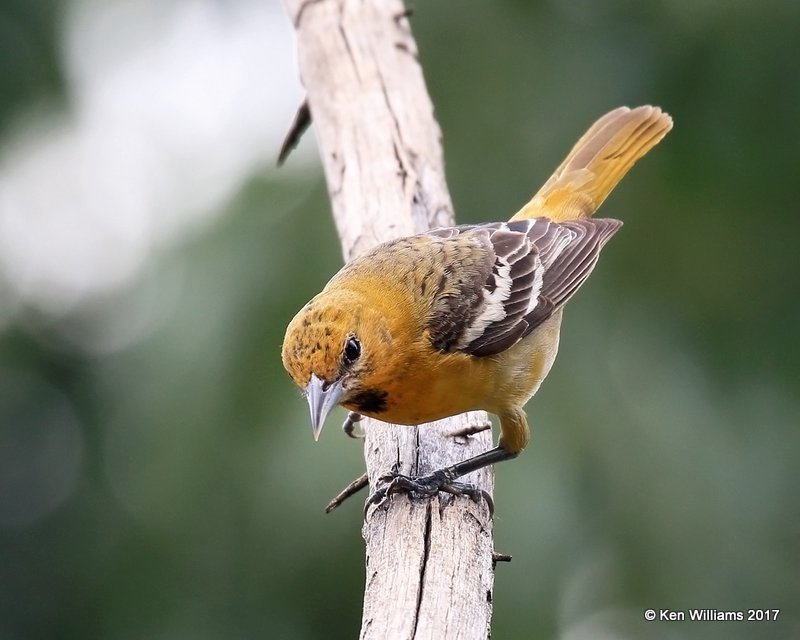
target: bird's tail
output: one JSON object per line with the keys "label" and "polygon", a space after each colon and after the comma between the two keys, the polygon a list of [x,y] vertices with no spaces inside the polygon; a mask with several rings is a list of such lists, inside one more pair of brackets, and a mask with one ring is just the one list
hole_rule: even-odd
{"label": "bird's tail", "polygon": [[621,107],[606,114],[594,123],[575,145],[565,159],[548,180],[534,196],[511,220],[520,220],[544,216],[556,221],[561,221],[592,216],[612,190],[634,164],[661,140],[672,127],[672,118],[658,107],[642,106],[633,109]]}

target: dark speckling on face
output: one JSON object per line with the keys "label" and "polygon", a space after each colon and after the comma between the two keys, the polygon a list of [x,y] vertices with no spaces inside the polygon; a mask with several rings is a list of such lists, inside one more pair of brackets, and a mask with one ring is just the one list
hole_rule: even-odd
{"label": "dark speckling on face", "polygon": [[287,330],[287,339],[282,348],[282,356],[284,365],[300,388],[305,389],[312,373],[329,382],[341,375],[339,351],[346,337],[346,327],[339,331],[337,327],[337,322],[343,313],[320,304],[318,300],[311,300],[295,317]]}

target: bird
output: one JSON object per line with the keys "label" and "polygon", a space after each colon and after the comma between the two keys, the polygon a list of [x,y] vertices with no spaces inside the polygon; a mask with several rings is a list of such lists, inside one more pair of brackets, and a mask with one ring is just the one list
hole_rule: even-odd
{"label": "bird", "polygon": [[591,217],[630,168],[672,129],[672,118],[656,106],[645,105],[636,108],[618,107],[596,120],[537,193],[509,221],[441,228],[383,243],[345,265],[289,322],[282,346],[282,365],[309,401],[313,437],[318,440],[329,412],[339,404],[350,411],[350,426],[363,415],[394,425],[418,425],[473,410],[484,410],[498,417],[500,429],[498,444],[487,451],[424,476],[410,477],[393,471],[366,503],[381,503],[392,493],[404,491],[430,495],[445,491],[478,499],[482,492],[456,479],[480,468],[517,457],[530,441],[530,427],[523,407],[537,391],[553,365],[557,353],[564,307],[593,271],[602,248],[623,224],[617,219]]}

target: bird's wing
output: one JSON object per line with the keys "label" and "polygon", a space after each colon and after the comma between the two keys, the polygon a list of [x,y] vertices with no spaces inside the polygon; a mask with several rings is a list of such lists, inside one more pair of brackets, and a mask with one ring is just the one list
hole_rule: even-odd
{"label": "bird's wing", "polygon": [[428,326],[434,346],[443,350],[456,350],[479,356],[489,356],[503,351],[524,337],[566,303],[588,277],[595,265],[601,248],[623,223],[612,219],[584,219],[558,223],[545,218],[484,225],[456,227],[432,231],[431,235],[458,243],[470,251],[468,268],[452,270],[449,276],[441,280]]}

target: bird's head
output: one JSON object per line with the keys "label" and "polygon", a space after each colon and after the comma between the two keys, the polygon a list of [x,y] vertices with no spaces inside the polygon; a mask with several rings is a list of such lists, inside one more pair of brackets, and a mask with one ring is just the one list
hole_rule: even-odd
{"label": "bird's head", "polygon": [[285,369],[304,393],[309,404],[314,438],[318,439],[329,412],[339,404],[368,415],[378,415],[385,407],[385,394],[377,384],[378,363],[384,360],[390,349],[391,334],[382,315],[373,309],[366,307],[359,298],[338,292],[334,294],[323,292],[310,301],[293,319],[288,326],[282,347],[282,358]]}

